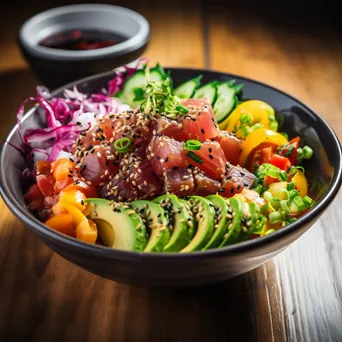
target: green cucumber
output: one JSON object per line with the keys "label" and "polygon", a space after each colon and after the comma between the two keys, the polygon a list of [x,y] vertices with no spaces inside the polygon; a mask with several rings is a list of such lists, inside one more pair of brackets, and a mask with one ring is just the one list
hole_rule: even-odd
{"label": "green cucumber", "polygon": [[[147,79],[146,70],[142,69],[135,72],[131,77],[127,79],[123,87],[122,92],[120,98],[133,109],[137,108],[143,101],[144,99],[146,85],[148,81]],[[157,66],[149,70],[149,79],[152,81],[162,81],[166,76],[165,72],[158,63]]]}
{"label": "green cucumber", "polygon": [[217,85],[220,83],[217,81],[213,81],[197,89],[193,97],[199,99],[206,98],[211,104],[213,106],[217,99],[218,93]]}
{"label": "green cucumber", "polygon": [[218,123],[223,122],[230,114],[236,105],[237,101],[236,92],[236,87],[234,87],[234,82],[230,81],[226,82],[217,85],[217,99],[214,105],[213,109],[214,115]]}
{"label": "green cucumber", "polygon": [[200,81],[202,77],[202,75],[200,75],[183,83],[178,86],[174,91],[174,95],[180,98],[181,99],[187,99],[193,97],[200,84]]}
{"label": "green cucumber", "polygon": [[240,234],[242,228],[241,223],[243,216],[243,212],[244,208],[243,203],[240,199],[236,198],[232,197],[234,198],[230,198],[227,200],[228,210],[228,216],[227,217],[232,220],[230,224],[228,226],[228,232],[224,235],[224,239],[220,246],[221,247],[225,246],[230,245],[236,242]]}

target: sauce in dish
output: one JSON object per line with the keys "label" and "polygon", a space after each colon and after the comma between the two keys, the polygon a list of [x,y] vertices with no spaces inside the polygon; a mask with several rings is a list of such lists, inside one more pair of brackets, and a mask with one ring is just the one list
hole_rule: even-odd
{"label": "sauce in dish", "polygon": [[69,30],[67,31],[59,32],[49,36],[41,41],[38,45],[50,48],[64,50],[91,50],[98,49],[115,45],[122,42],[127,39],[122,36],[115,33],[106,31],[98,30]]}

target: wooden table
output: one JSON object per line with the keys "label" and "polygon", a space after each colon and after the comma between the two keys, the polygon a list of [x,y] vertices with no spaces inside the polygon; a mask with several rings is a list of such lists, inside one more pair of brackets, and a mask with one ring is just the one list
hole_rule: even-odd
{"label": "wooden table", "polygon": [[[54,253],[19,223],[1,201],[0,210],[0,341],[237,341],[342,341],[342,230],[339,222],[342,218],[342,198],[340,194],[320,220],[302,238],[273,260],[253,271],[226,283],[208,288],[179,291],[130,287],[99,278],[71,264]],[[200,67],[235,73],[268,83],[298,97],[326,118],[341,138],[342,134],[341,110],[342,106],[342,50],[340,36],[323,10],[319,8],[309,15],[305,9],[297,8],[295,17],[289,8],[273,9],[245,4],[245,8],[235,4],[224,8],[209,1],[188,2],[177,0],[164,9],[162,4],[151,4],[146,0],[122,2],[146,15],[152,25],[153,35],[146,56],[167,66]],[[0,52],[0,136],[2,140],[15,121],[15,110],[22,100],[33,93],[37,81],[20,56],[15,40],[17,29],[24,19],[50,5],[37,1],[18,7],[14,4],[1,12],[1,21],[6,30],[2,32]]]}

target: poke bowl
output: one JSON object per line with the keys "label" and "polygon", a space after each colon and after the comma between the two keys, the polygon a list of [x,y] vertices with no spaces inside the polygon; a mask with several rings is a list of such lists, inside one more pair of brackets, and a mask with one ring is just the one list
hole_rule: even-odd
{"label": "poke bowl", "polygon": [[141,61],[136,68],[126,67],[80,80],[51,92],[43,87],[37,87],[37,96],[29,99],[38,104],[25,113],[23,104],[18,111],[18,123],[8,135],[1,149],[0,164],[0,188],[3,199],[15,216],[55,252],[71,262],[95,274],[118,282],[150,286],[182,287],[206,285],[223,281],[256,268],[281,252],[308,230],[330,205],[341,186],[341,148],[338,138],[325,120],[297,99],[279,90],[256,81],[230,74],[196,69],[148,67]]}

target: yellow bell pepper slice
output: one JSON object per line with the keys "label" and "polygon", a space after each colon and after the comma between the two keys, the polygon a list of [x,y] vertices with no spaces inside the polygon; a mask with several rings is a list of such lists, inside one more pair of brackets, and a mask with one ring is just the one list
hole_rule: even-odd
{"label": "yellow bell pepper slice", "polygon": [[241,120],[243,116],[249,121],[248,126],[251,127],[256,124],[265,128],[270,128],[271,121],[275,121],[275,112],[273,108],[265,102],[257,100],[250,100],[242,103],[236,107],[226,120],[219,124],[220,129],[224,129],[232,133],[236,133],[238,137],[244,137],[245,135],[242,130],[241,126],[242,124]]}
{"label": "yellow bell pepper slice", "polygon": [[303,197],[307,195],[308,191],[308,183],[306,178],[304,174],[299,169],[292,178],[291,181],[294,183],[295,189],[299,191],[301,197]]}
{"label": "yellow bell pepper slice", "polygon": [[248,157],[253,150],[258,146],[263,143],[269,143],[274,144],[278,146],[282,146],[289,141],[281,134],[268,129],[263,128],[259,128],[250,133],[247,137],[242,146],[242,152],[240,156],[239,164],[242,166],[245,166]]}
{"label": "yellow bell pepper slice", "polygon": [[89,221],[86,217],[79,209],[65,201],[60,201],[61,206],[64,208],[72,215],[73,219],[73,223],[76,228],[76,238],[82,241],[84,241],[90,243],[95,243],[97,239],[98,233],[97,229],[95,224],[92,224],[92,220],[90,223]]}

